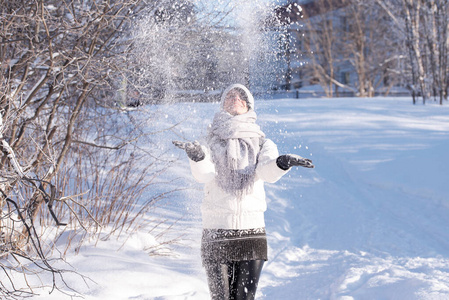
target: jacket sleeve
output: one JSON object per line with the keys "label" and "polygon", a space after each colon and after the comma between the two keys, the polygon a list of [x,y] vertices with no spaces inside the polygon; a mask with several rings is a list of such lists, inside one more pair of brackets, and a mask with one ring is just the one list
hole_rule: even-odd
{"label": "jacket sleeve", "polygon": [[211,159],[210,153],[206,147],[202,146],[202,148],[206,155],[204,159],[198,162],[189,159],[190,162],[191,172],[196,181],[200,183],[206,183],[213,180],[215,176],[215,167]]}
{"label": "jacket sleeve", "polygon": [[283,170],[278,167],[275,160],[279,157],[279,153],[276,145],[272,140],[266,139],[263,145],[259,154],[258,164],[256,169],[256,173],[258,177],[262,180],[266,182],[273,183],[279,180],[282,176],[286,174],[289,170]]}

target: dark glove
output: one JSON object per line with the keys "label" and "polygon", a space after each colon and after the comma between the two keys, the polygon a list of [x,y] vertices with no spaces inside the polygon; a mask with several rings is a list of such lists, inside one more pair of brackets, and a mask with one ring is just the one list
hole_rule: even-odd
{"label": "dark glove", "polygon": [[312,164],[312,160],[304,158],[298,155],[292,154],[285,154],[287,155],[282,155],[277,158],[276,162],[278,167],[282,169],[283,170],[288,170],[290,167],[295,166],[300,166],[308,168],[314,168],[314,165]]}
{"label": "dark glove", "polygon": [[198,162],[204,159],[205,158],[205,154],[201,147],[201,146],[197,141],[191,142],[172,141],[173,144],[177,147],[181,149],[186,151],[188,157],[193,161]]}

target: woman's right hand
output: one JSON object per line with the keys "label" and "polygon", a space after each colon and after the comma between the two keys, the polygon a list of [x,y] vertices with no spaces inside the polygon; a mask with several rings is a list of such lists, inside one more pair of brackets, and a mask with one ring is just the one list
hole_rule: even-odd
{"label": "woman's right hand", "polygon": [[181,149],[186,151],[188,157],[193,161],[198,162],[204,159],[205,158],[205,154],[201,146],[198,141],[190,142],[172,141],[173,144],[177,147]]}

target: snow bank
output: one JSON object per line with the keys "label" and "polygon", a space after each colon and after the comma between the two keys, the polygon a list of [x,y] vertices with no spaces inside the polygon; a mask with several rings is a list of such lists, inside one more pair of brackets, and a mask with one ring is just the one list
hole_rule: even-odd
{"label": "snow bank", "polygon": [[[269,209],[266,213],[266,224],[269,242],[269,260],[264,267],[257,299],[447,299],[449,295],[449,195],[447,168],[449,164],[449,106],[413,105],[410,98],[376,98],[371,99],[293,99],[257,101],[256,106],[260,123],[267,136],[277,143],[281,153],[297,153],[314,161],[315,169],[294,169],[278,183],[266,185]],[[153,239],[150,235],[141,234],[130,237],[131,242],[122,247],[121,242],[112,240],[101,242],[95,247],[86,245],[77,256],[71,255],[67,259],[77,270],[90,278],[85,284],[77,277],[68,276],[68,283],[86,295],[84,299],[209,299],[207,286],[199,257],[199,248],[201,229],[199,207],[202,195],[201,186],[193,181],[184,154],[170,145],[172,139],[201,140],[218,105],[207,103],[191,103],[164,107],[164,119],[157,126],[164,126],[182,121],[181,125],[170,132],[160,141],[160,148],[170,152],[181,160],[168,176],[188,188],[177,195],[158,213],[172,219],[180,219],[173,231],[184,234],[183,242],[174,247],[174,255],[169,257],[148,256],[143,250],[145,241]],[[44,290],[37,299],[64,299],[63,295],[56,292],[50,295]]]}

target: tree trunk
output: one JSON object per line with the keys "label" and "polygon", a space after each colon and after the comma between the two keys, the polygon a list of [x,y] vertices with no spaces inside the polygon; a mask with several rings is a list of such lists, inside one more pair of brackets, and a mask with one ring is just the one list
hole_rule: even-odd
{"label": "tree trunk", "polygon": [[425,76],[421,53],[420,48],[420,38],[419,34],[420,14],[419,16],[420,8],[420,1],[408,0],[403,0],[403,5],[406,15],[405,22],[410,58],[412,66],[413,89],[414,91],[413,99],[413,103],[415,103],[416,85],[419,85],[421,95],[423,99],[424,104],[426,100],[427,93],[425,85]]}

